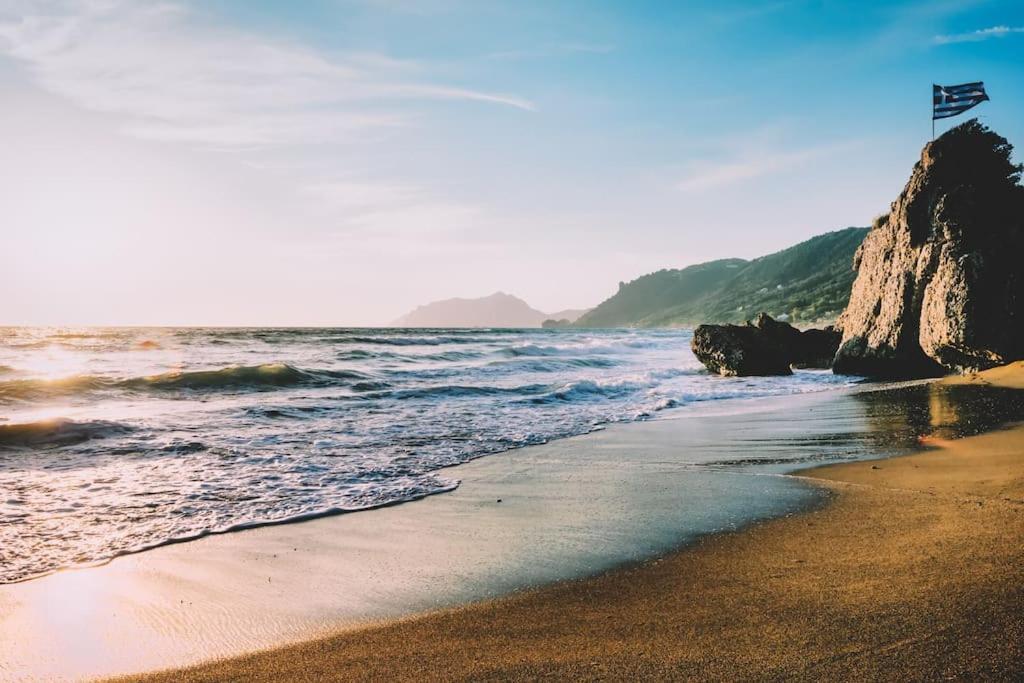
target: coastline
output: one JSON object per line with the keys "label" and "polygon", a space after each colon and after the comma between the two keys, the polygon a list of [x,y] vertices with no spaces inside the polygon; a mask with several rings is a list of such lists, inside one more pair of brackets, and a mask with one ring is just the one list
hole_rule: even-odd
{"label": "coastline", "polygon": [[[158,669],[254,651],[191,671],[196,680],[213,680],[228,676],[298,677],[299,671],[279,669],[296,657],[308,664],[322,660],[326,670],[306,672],[313,679],[346,667],[335,656],[308,647],[347,648],[355,641],[373,642],[389,654],[386,632],[453,618],[478,610],[523,608],[518,601],[547,601],[551,591],[581,590],[592,596],[597,586],[624,576],[640,582],[624,591],[634,596],[656,568],[704,553],[706,547],[762,533],[762,529],[832,509],[843,495],[832,488],[830,505],[821,507],[821,489],[808,486],[806,478],[773,476],[812,463],[870,456],[884,445],[888,454],[914,448],[921,407],[959,424],[946,399],[920,384],[906,405],[881,399],[886,392],[828,392],[791,397],[773,408],[750,403],[707,416],[684,416],[631,425],[518,451],[515,458],[488,457],[458,468],[466,483],[457,492],[383,510],[222,536],[120,559],[105,567],[62,573],[0,593],[0,629],[8,643],[6,676],[49,678],[112,675]],[[57,624],[30,623],[35,629],[45,625],[51,651],[20,649],[44,637],[25,628],[25,614],[83,592],[91,598]],[[679,505],[679,485],[693,485],[688,493],[702,492],[708,508],[722,510],[721,499],[746,496],[738,506],[693,528],[690,520],[671,516]],[[428,573],[409,581],[390,546],[414,539],[427,547],[414,561]],[[447,670],[423,658],[417,671],[396,667],[393,673],[479,676],[482,670]],[[67,633],[81,640],[81,628],[96,629],[75,653],[62,649]],[[563,608],[572,613],[609,607],[588,597]],[[754,477],[732,469],[741,451],[759,468]],[[111,644],[132,637],[137,651],[115,659]],[[547,611],[528,619],[555,629],[561,620]],[[551,476],[572,487],[536,488]],[[378,676],[401,659],[379,658]],[[704,459],[698,468],[685,456],[690,446]],[[45,668],[55,649],[64,669]],[[533,676],[533,672],[512,668],[499,676]],[[776,487],[773,493],[750,489],[750,482]],[[617,637],[629,639],[628,619],[623,619]],[[564,675],[598,675],[584,666]],[[657,628],[659,619],[647,619],[644,633]],[[648,509],[630,509],[638,500],[650,503]],[[525,513],[521,528],[507,525]],[[352,593],[338,603],[339,587]],[[22,670],[12,653],[33,670]],[[493,496],[510,494],[500,506]],[[567,497],[562,510],[550,506]],[[160,650],[169,641],[179,649]],[[775,503],[756,511],[748,506]],[[636,491],[618,490],[631,482]],[[430,539],[448,538],[442,547]],[[536,529],[554,518],[551,528]],[[466,535],[453,546],[452,536]],[[495,632],[486,622],[481,632]]]}
{"label": "coastline", "polygon": [[[798,481],[772,476],[753,476],[699,463],[750,451],[750,438],[762,444],[778,432],[770,401],[739,400],[731,408],[709,401],[708,411],[675,411],[678,418],[615,425],[589,434],[474,460],[446,471],[464,482],[456,491],[395,506],[220,535],[123,556],[101,566],[59,572],[30,581],[0,586],[0,680],[73,680],[158,669],[244,653],[387,620],[488,599],[531,587],[589,575],[669,552],[699,536],[759,518],[767,518],[814,501],[818,496]],[[810,407],[832,403],[827,392],[792,397],[785,405]],[[130,652],[115,646],[128,638],[135,644]],[[681,491],[686,491],[687,505],[680,506]]]}
{"label": "coastline", "polygon": [[[878,473],[869,462],[839,465],[809,474],[836,494],[827,508],[760,524],[745,531],[708,537],[695,547],[631,568],[492,601],[208,665],[128,680],[378,680],[382,679],[481,680],[680,678],[703,680],[817,680],[834,677],[864,680],[910,679],[1015,680],[1024,665],[1024,622],[1018,608],[1024,598],[1024,554],[1005,534],[1021,532],[1021,501],[1002,501],[980,477],[970,480],[971,492],[957,487],[906,488],[902,474],[921,469],[931,453],[886,460],[883,471],[895,464],[896,475]],[[1018,428],[994,438],[974,436],[946,451],[946,460],[964,474],[978,471],[963,462],[1007,439],[1017,452],[1024,430]],[[917,474],[918,484],[930,483],[928,474]],[[480,643],[472,649],[464,648],[469,637]]]}
{"label": "coastline", "polygon": [[[952,406],[933,406],[937,434],[923,439],[929,450],[879,460],[835,464],[803,470],[798,477],[830,491],[830,504],[730,532],[703,537],[695,545],[650,561],[578,581],[569,581],[501,598],[180,671],[146,676],[138,680],[369,680],[383,677],[463,680],[636,677],[714,679],[775,678],[817,680],[826,677],[1013,680],[1024,668],[1024,550],[1020,546],[1024,525],[1024,424],[952,440],[942,430],[941,419]],[[944,383],[1022,387],[1024,362],[1013,367]],[[478,646],[465,648],[471,637]]]}

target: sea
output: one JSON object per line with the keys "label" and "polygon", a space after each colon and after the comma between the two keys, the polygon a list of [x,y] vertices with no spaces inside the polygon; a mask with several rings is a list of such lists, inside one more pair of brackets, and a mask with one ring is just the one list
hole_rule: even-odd
{"label": "sea", "polygon": [[691,330],[391,329],[287,328],[0,328],[0,584],[21,581],[63,568],[104,562],[120,555],[206,535],[396,504],[450,491],[461,483],[453,466],[480,457],[515,457],[515,449],[594,431],[613,423],[656,419],[676,411],[720,402],[821,391],[850,383],[828,371],[797,371],[792,377],[728,378],[709,375],[690,351]]}

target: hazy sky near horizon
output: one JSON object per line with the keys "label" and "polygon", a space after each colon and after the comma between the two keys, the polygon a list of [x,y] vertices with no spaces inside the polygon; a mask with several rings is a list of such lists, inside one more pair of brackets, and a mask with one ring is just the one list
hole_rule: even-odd
{"label": "hazy sky near horizon", "polygon": [[[930,133],[930,84],[985,80],[992,100],[970,112],[1014,143],[1024,146],[1024,3],[1007,1],[863,2],[756,0],[749,2],[492,2],[488,0],[316,0],[300,3],[242,1],[0,0],[0,222],[4,255],[0,278],[0,324],[134,324],[375,325],[431,300],[508,291],[545,311],[592,306],[613,293],[618,283],[651,271],[725,257],[755,257],[847,225],[865,225],[895,198]],[[969,116],[938,123],[939,132]]]}

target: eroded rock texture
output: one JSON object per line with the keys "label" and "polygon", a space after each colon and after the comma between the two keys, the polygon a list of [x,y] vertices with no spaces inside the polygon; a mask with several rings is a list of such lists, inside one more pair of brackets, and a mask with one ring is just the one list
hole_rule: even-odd
{"label": "eroded rock texture", "polygon": [[857,273],[849,304],[837,323],[844,333],[833,367],[836,373],[891,377],[926,376],[988,368],[1024,357],[1024,230],[1024,191],[1019,184],[1021,167],[1010,162],[1011,145],[973,119],[953,129],[925,147],[907,185],[886,215],[877,220],[853,260]]}
{"label": "eroded rock texture", "polygon": [[792,375],[789,359],[781,347],[757,328],[749,323],[745,325],[701,325],[696,328],[691,343],[691,348],[698,359],[711,371],[724,376]]}
{"label": "eroded rock texture", "polygon": [[780,375],[792,374],[791,367],[828,368],[840,342],[841,333],[831,327],[801,331],[786,323],[775,320],[765,313],[760,313],[755,320],[744,325],[702,325],[696,328],[691,344],[694,354],[709,370],[725,376]]}

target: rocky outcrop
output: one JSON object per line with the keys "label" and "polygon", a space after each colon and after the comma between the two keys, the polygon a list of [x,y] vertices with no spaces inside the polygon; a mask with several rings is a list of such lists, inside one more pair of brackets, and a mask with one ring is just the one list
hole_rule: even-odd
{"label": "rocky outcrop", "polygon": [[792,375],[789,359],[778,345],[768,339],[762,332],[752,325],[729,325],[701,325],[696,328],[691,343],[691,349],[698,359],[712,372],[725,376],[780,375]]}
{"label": "rocky outcrop", "polygon": [[842,338],[842,332],[833,325],[820,329],[809,329],[803,332],[798,352],[793,358],[793,365],[800,368],[813,368],[826,369],[831,367]]}
{"label": "rocky outcrop", "polygon": [[837,373],[890,377],[928,376],[988,368],[1024,357],[1024,191],[1019,184],[1021,167],[1010,163],[1010,143],[973,119],[953,129],[925,147],[907,185],[887,214],[877,220],[853,259],[857,273],[848,306],[838,321],[844,335],[832,369]]}
{"label": "rocky outcrop", "polygon": [[694,354],[711,371],[725,376],[784,375],[792,374],[792,367],[828,368],[840,342],[841,333],[831,327],[801,331],[784,322],[777,321],[762,312],[755,320],[744,325],[701,325],[695,330],[691,345]]}
{"label": "rocky outcrop", "polygon": [[779,346],[791,365],[798,368],[830,368],[843,334],[833,326],[817,329],[800,330],[785,322],[775,320],[762,311],[753,322],[753,326],[761,331],[766,339]]}

